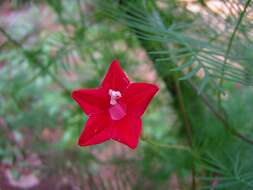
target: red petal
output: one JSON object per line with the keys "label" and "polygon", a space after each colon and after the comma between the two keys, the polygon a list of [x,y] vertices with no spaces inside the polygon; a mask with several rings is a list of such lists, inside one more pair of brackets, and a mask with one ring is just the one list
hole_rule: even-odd
{"label": "red petal", "polygon": [[131,83],[128,88],[126,93],[125,96],[127,107],[127,111],[128,113],[133,115],[140,116],[144,113],[148,105],[152,99],[153,97],[159,89],[159,87],[153,84],[143,83]]}
{"label": "red petal", "polygon": [[84,112],[88,115],[104,112],[103,111],[108,108],[109,104],[109,98],[108,93],[103,90],[102,88],[97,88],[99,89],[84,89],[74,90],[72,93],[72,97],[80,106]]}
{"label": "red petal", "polygon": [[112,139],[127,145],[128,146],[133,149],[134,149],[137,147],[139,139],[141,132],[142,127],[141,126],[142,124],[141,119],[133,116],[125,116],[124,118],[118,121],[115,121],[112,128]]}
{"label": "red petal", "polygon": [[106,89],[106,90],[111,89],[116,91],[120,91],[122,93],[124,92],[129,84],[129,80],[127,76],[120,66],[120,65],[119,61],[115,60],[111,62],[111,64],[105,77],[102,83],[102,87]]}
{"label": "red petal", "polygon": [[112,122],[109,115],[105,113],[100,114],[94,115],[89,117],[85,127],[79,138],[78,144],[81,146],[85,146],[99,144],[105,141],[110,139],[111,135],[111,128]]}

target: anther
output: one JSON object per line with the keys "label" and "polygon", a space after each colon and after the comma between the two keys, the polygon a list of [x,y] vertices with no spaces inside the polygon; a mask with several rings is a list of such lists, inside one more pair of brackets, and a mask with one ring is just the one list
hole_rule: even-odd
{"label": "anther", "polygon": [[117,103],[117,99],[123,96],[121,94],[119,91],[115,91],[111,89],[109,89],[109,95],[111,96],[110,103],[112,105],[116,105]]}

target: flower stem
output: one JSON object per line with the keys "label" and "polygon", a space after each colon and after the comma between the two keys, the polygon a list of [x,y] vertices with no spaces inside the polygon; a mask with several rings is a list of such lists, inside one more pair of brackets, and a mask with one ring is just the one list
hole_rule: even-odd
{"label": "flower stem", "polygon": [[174,149],[179,150],[186,151],[190,152],[191,151],[190,148],[187,147],[183,145],[171,144],[165,144],[158,142],[154,141],[143,135],[141,136],[141,140],[142,140],[151,145],[154,146],[162,148],[170,149]]}

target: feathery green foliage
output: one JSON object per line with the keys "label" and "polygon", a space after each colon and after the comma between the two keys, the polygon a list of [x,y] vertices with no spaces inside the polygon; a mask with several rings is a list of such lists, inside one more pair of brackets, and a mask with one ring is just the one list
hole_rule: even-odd
{"label": "feathery green foliage", "polygon": [[[15,158],[27,150],[17,149],[15,143],[6,141],[9,131],[20,137],[23,129],[34,130],[34,139],[37,143],[27,148],[45,154],[52,148],[60,152],[70,148],[76,151],[75,161],[84,179],[91,179],[93,188],[112,189],[113,185],[100,179],[102,184],[99,188],[94,182],[100,164],[87,149],[81,151],[74,146],[85,120],[80,110],[73,106],[73,102],[70,98],[70,93],[73,88],[79,87],[92,88],[98,85],[112,59],[120,59],[124,68],[137,80],[143,76],[134,76],[135,71],[146,62],[155,60],[151,69],[155,69],[161,88],[160,94],[154,101],[143,119],[143,133],[158,143],[141,142],[137,154],[138,159],[122,160],[110,160],[109,164],[115,164],[125,171],[128,165],[134,168],[134,182],[128,175],[115,174],[117,179],[121,179],[135,189],[167,189],[169,176],[178,176],[177,182],[185,189],[190,189],[189,177],[192,179],[192,189],[251,190],[253,185],[252,132],[252,108],[251,103],[253,78],[252,61],[252,25],[251,21],[252,5],[251,1],[220,1],[227,12],[217,13],[207,5],[207,1],[196,1],[195,5],[199,6],[201,11],[193,14],[185,4],[178,0],[140,1],[133,3],[122,0],[118,1],[84,1],[80,0],[70,1],[65,0],[53,1],[47,0],[46,4],[54,14],[53,19],[59,28],[54,30],[37,31],[36,18],[40,12],[35,2],[31,14],[34,20],[30,22],[20,17],[13,26],[9,27],[0,22],[0,32],[8,40],[1,46],[0,61],[5,66],[0,69],[0,118],[4,117],[6,127],[0,128],[0,160],[15,163]],[[59,142],[52,147],[41,140],[41,134],[44,128],[60,128],[63,134]],[[189,146],[181,152],[174,147]],[[93,148],[102,152],[106,145]],[[59,160],[60,169],[65,165]],[[135,53],[141,50],[145,56]],[[70,79],[72,73],[78,79]],[[216,101],[217,92],[220,100]]]}

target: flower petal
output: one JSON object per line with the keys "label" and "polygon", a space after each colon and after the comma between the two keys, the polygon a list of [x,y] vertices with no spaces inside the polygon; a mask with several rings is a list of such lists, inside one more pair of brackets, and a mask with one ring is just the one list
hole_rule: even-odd
{"label": "flower petal", "polygon": [[85,127],[79,138],[78,144],[81,146],[85,146],[99,144],[105,141],[110,139],[111,135],[111,130],[112,122],[109,115],[106,113],[100,113],[102,114],[93,115],[89,117]]}
{"label": "flower petal", "polygon": [[139,140],[139,139],[141,132],[142,126],[142,122],[140,118],[139,117],[129,116],[125,116],[124,118],[118,121],[114,121],[114,123],[112,127],[112,139],[127,145],[128,146],[133,149],[134,149],[137,147]]}
{"label": "flower petal", "polygon": [[120,91],[121,93],[125,93],[124,92],[129,84],[129,80],[127,76],[120,66],[120,62],[116,60],[113,60],[111,64],[105,77],[102,83],[102,87],[106,89],[107,90],[111,89],[116,91]]}
{"label": "flower petal", "polygon": [[153,84],[143,83],[131,83],[128,88],[124,97],[127,105],[127,111],[128,113],[133,115],[140,116],[144,113],[148,105],[149,104],[153,97],[159,89],[159,87]]}
{"label": "flower petal", "polygon": [[107,93],[102,88],[98,88],[96,89],[82,89],[74,90],[72,93],[72,97],[80,106],[84,112],[88,115],[104,112],[103,111],[108,108],[109,104],[109,97]]}

